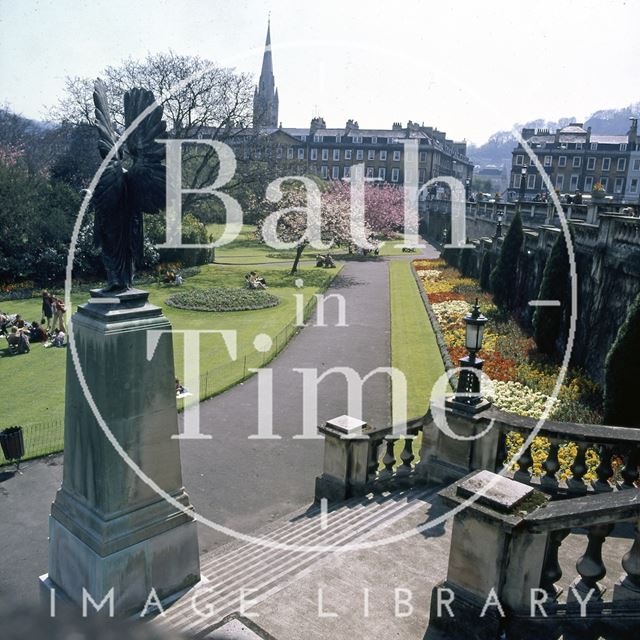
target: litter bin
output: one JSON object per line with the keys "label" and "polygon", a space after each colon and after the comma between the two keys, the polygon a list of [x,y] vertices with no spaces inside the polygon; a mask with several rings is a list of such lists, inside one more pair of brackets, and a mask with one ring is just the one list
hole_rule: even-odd
{"label": "litter bin", "polygon": [[0,432],[0,445],[6,461],[19,460],[23,457],[25,452],[24,448],[23,429],[21,426],[14,426],[5,429]]}

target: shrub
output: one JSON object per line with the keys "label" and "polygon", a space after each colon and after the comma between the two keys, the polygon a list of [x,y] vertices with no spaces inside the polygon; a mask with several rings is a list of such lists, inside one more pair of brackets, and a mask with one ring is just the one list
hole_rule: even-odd
{"label": "shrub", "polygon": [[[212,254],[211,249],[167,248],[160,248],[158,260],[165,262],[178,262],[185,266],[195,266],[211,262]],[[199,221],[192,214],[188,213],[182,218],[182,244],[206,244],[210,242],[205,225]],[[144,219],[145,234],[152,245],[165,243],[166,223],[164,215],[145,214]]]}
{"label": "shrub", "polygon": [[606,424],[634,427],[640,427],[635,399],[640,373],[640,361],[638,357],[640,350],[640,293],[631,306],[625,321],[619,329],[616,339],[607,356],[605,366],[604,413],[604,420]]}
{"label": "shrub", "polygon": [[563,324],[569,296],[569,258],[564,234],[560,234],[554,244],[546,262],[538,295],[539,300],[559,300],[562,305],[555,307],[538,307],[535,312],[533,318],[534,338],[539,350],[544,353],[550,354],[555,351],[557,342],[563,328]]}
{"label": "shrub", "polygon": [[498,261],[491,274],[490,281],[495,303],[499,308],[509,310],[513,309],[515,304],[519,257],[524,238],[521,218],[519,210],[515,215],[504,240]]}
{"label": "shrub", "polygon": [[480,284],[481,288],[485,291],[490,291],[491,260],[491,255],[488,251],[484,253],[481,265],[480,276]]}
{"label": "shrub", "polygon": [[167,299],[166,303],[170,306],[177,308],[198,311],[209,311],[214,312],[255,310],[275,306],[280,302],[279,298],[262,290],[252,290],[240,288],[210,288],[208,289],[187,289],[174,294]]}

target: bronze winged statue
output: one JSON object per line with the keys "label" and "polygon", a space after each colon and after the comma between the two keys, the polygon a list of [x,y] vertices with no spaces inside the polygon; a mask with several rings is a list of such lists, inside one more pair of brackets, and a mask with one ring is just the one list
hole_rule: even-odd
{"label": "bronze winged statue", "polygon": [[[92,196],[95,213],[95,226],[94,239],[97,246],[101,248],[102,258],[107,274],[107,286],[101,291],[114,293],[128,290],[132,287],[135,265],[142,260],[144,242],[143,229],[143,213],[155,213],[165,207],[165,168],[162,163],[165,153],[164,145],[156,141],[165,136],[166,124],[162,119],[163,107],[157,104],[129,134],[124,143],[117,150],[103,172]],[[105,84],[98,78],[94,85],[95,123],[99,136],[98,148],[103,159],[108,155],[116,144],[118,137],[110,119]],[[155,103],[153,92],[144,89],[134,88],[124,94],[124,109],[125,125],[127,129],[146,109]]]}

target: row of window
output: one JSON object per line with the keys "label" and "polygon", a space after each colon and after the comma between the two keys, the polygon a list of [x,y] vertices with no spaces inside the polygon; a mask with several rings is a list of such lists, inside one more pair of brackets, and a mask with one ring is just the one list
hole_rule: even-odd
{"label": "row of window", "polygon": [[[355,150],[355,157],[352,149],[346,149],[342,150],[342,154],[340,149],[332,149],[332,161],[340,161],[342,155],[342,159],[347,160],[364,160],[364,150]],[[297,149],[297,159],[301,160],[305,160],[306,150],[303,146]],[[318,159],[318,149],[313,148],[309,150],[309,160],[314,161]],[[321,159],[325,161],[329,160],[330,150],[326,148],[320,150],[321,152]],[[387,150],[380,150],[377,154],[380,161],[387,161]],[[392,160],[398,163],[401,159],[401,151],[392,151]],[[376,154],[375,150],[367,150],[367,160],[376,160]],[[293,159],[295,152],[294,147],[287,147],[287,159]],[[427,152],[420,152],[420,162],[426,162]],[[278,157],[282,157],[282,147],[278,147],[276,154]]]}
{"label": "row of window", "polygon": [[[585,143],[580,142],[574,143],[562,145],[558,148],[565,149],[570,149],[582,150],[587,147],[585,147]],[[594,151],[598,151],[598,143],[594,142],[589,143],[589,150]],[[618,145],[620,151],[626,151],[628,147],[628,143],[621,143]],[[544,148],[546,147],[546,143],[543,142],[537,145],[532,145],[535,147]],[[555,145],[555,142],[550,145],[552,146]]]}
{"label": "row of window", "polygon": [[[526,188],[529,190],[544,189],[545,185],[541,177],[535,174],[529,174],[527,178]],[[569,191],[573,192],[579,188],[579,184],[580,176],[576,174],[570,176],[568,187]],[[613,185],[613,193],[619,194],[623,192],[624,184],[624,177],[615,178]],[[595,181],[595,176],[586,176],[584,179],[583,191],[590,192],[593,188]],[[555,177],[555,188],[561,191],[565,188],[565,176],[560,174]],[[639,181],[636,177],[630,180],[628,192],[632,194],[638,193]],[[512,188],[519,189],[521,185],[522,176],[518,174],[513,174],[512,181]],[[598,181],[607,191],[609,186],[609,178],[605,176],[601,176]]]}
{"label": "row of window", "polygon": [[[352,136],[346,136],[338,135],[336,136],[327,136],[328,140],[326,141],[334,141],[338,143],[342,143],[344,138],[346,143],[359,144],[363,144],[363,136],[356,135]],[[388,144],[393,143],[393,139],[391,138],[373,136],[369,139],[371,144]],[[313,135],[313,142],[324,142],[325,135]],[[305,135],[298,136],[301,141],[306,142],[308,137]]]}
{"label": "row of window", "polygon": [[[601,159],[601,165],[602,171],[609,171],[611,167],[611,157],[605,157]],[[586,165],[587,170],[595,170],[597,159],[596,157],[588,157]],[[617,158],[617,171],[626,171],[626,158]],[[543,159],[543,167],[553,167],[553,156],[549,155],[545,155]],[[573,156],[571,166],[577,168],[582,167],[582,156]],[[567,166],[567,156],[558,156],[557,167],[563,167]],[[524,155],[517,155],[515,161],[515,166],[524,166]],[[634,159],[633,166],[633,171],[640,171],[640,159]],[[529,159],[529,167],[534,165],[533,159]]]}
{"label": "row of window", "polygon": [[[344,166],[342,169],[342,176],[340,176],[340,167],[335,165],[331,167],[331,179],[350,178],[351,166]],[[386,167],[378,167],[377,176],[374,175],[374,167],[367,167],[365,177],[373,180],[376,176],[378,180],[386,180]],[[392,168],[391,173],[391,182],[399,182],[400,176],[400,172],[398,168]],[[320,169],[320,173],[323,178],[329,178],[329,167],[326,165],[322,165]]]}

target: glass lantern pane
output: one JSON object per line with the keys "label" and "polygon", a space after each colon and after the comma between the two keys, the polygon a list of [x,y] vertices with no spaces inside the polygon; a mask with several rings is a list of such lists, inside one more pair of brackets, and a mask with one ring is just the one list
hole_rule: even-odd
{"label": "glass lantern pane", "polygon": [[469,350],[476,350],[477,336],[478,326],[470,322],[466,324],[466,348]]}
{"label": "glass lantern pane", "polygon": [[482,345],[484,328],[484,324],[482,324],[478,326],[478,331],[477,336],[476,349],[479,351]]}

